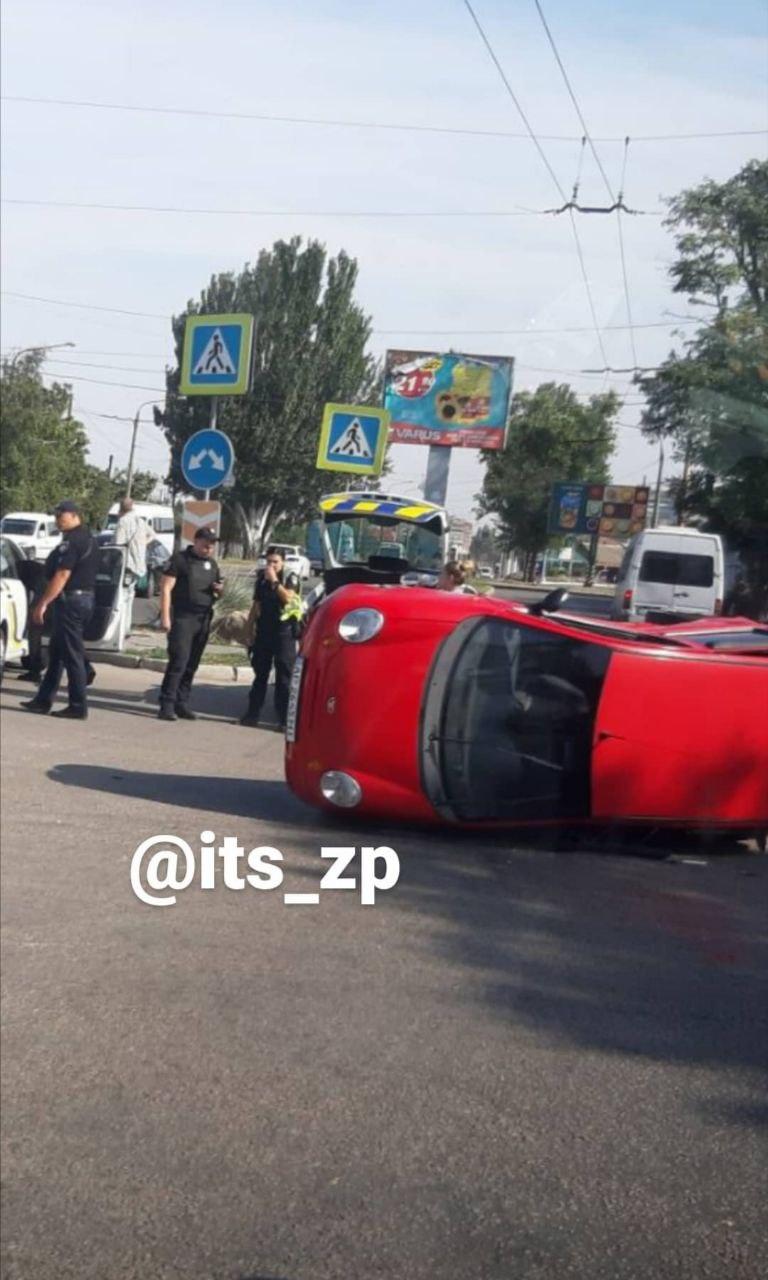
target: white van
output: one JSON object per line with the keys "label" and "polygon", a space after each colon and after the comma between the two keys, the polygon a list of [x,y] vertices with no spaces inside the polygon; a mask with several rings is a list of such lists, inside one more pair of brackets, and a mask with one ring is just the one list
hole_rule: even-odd
{"label": "white van", "polygon": [[[174,538],[175,528],[174,511],[171,506],[147,502],[135,501],[133,505],[133,512],[141,517],[145,522],[156,540],[161,542],[171,556],[174,550]],[[118,521],[120,512],[119,503],[115,503],[110,508],[104,527],[104,531],[114,531]]]}
{"label": "white van", "polygon": [[628,545],[619,571],[612,611],[612,617],[622,620],[673,623],[721,613],[724,593],[724,557],[720,536],[695,529],[673,526],[660,526],[640,532]]}
{"label": "white van", "polygon": [[50,553],[61,542],[61,535],[53,515],[43,513],[22,511],[7,513],[0,522],[0,532],[11,537],[27,558],[45,561]]}

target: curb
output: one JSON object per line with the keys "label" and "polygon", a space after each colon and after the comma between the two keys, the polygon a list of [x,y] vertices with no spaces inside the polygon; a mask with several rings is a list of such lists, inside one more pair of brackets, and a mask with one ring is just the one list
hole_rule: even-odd
{"label": "curb", "polygon": [[[96,651],[89,653],[89,660],[96,664],[103,664],[132,669],[141,669],[156,672],[165,672],[166,662],[160,659],[144,658],[139,655],[120,653],[103,653]],[[220,664],[202,664],[197,668],[196,677],[220,682],[246,682],[250,684],[253,678],[253,671],[251,666]]]}

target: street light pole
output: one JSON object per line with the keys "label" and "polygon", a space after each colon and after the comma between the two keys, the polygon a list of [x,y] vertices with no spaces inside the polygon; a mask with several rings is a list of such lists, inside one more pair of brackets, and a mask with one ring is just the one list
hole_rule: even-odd
{"label": "street light pole", "polygon": [[126,487],[125,496],[130,498],[134,473],[134,463],[137,437],[141,411],[147,406],[160,403],[158,400],[147,401],[142,403],[137,410],[133,420],[133,425],[127,472]]}
{"label": "street light pole", "polygon": [[24,355],[39,352],[45,353],[51,350],[66,348],[73,348],[77,345],[74,342],[68,341],[62,343],[34,346],[17,350],[11,360],[11,368],[15,368],[19,358]]}

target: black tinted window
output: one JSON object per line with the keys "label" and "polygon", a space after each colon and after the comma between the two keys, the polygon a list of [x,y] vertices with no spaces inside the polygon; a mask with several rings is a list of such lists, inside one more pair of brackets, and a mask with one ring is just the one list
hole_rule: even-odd
{"label": "black tinted window", "polygon": [[641,581],[706,588],[712,586],[714,574],[714,562],[712,557],[688,554],[656,551],[647,551],[643,554],[639,576]]}

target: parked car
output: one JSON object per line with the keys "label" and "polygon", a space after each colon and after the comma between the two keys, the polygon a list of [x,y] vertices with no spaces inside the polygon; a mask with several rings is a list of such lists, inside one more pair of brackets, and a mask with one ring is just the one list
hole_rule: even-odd
{"label": "parked car", "polygon": [[638,533],[628,544],[617,578],[612,614],[614,618],[632,621],[643,619],[660,623],[690,620],[697,617],[718,614],[722,611],[724,592],[724,562],[722,541],[718,535],[683,527],[661,526]]}
{"label": "parked car", "polygon": [[0,533],[11,536],[17,546],[27,558],[44,561],[61,540],[61,534],[52,515],[34,512],[11,512],[4,516],[0,522]]}
{"label": "parked car", "polygon": [[488,566],[480,566],[477,571],[478,578],[485,580],[493,580],[493,570]]}
{"label": "parked car", "polygon": [[19,565],[25,558],[24,551],[14,538],[0,534],[0,679],[7,661],[19,661],[27,655],[28,594],[19,574]]}
{"label": "parked car", "polygon": [[555,614],[565,594],[561,589],[530,608],[509,601],[423,589],[349,585],[328,596],[309,623],[293,675],[286,734],[286,771],[289,785],[304,801],[326,810],[349,809],[368,820],[376,818],[481,827],[560,822],[681,824],[762,835],[768,828],[768,662],[756,645],[754,654],[705,645],[702,634],[676,638],[672,629]]}

